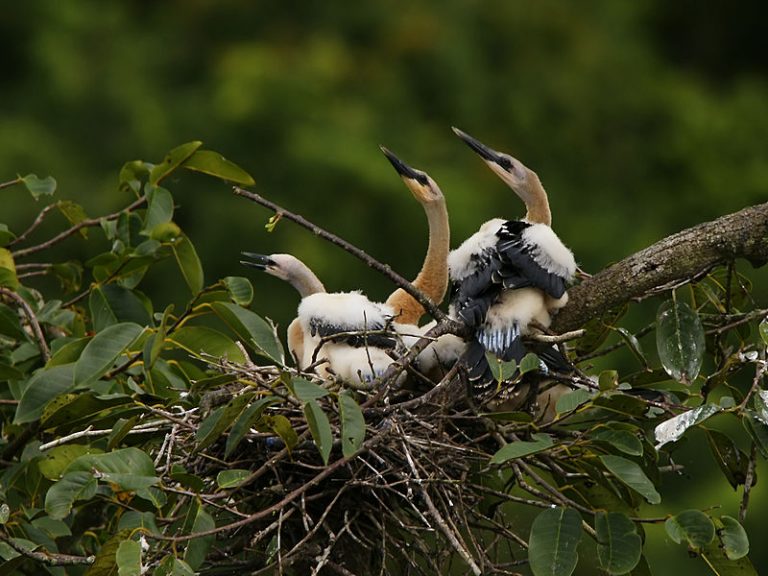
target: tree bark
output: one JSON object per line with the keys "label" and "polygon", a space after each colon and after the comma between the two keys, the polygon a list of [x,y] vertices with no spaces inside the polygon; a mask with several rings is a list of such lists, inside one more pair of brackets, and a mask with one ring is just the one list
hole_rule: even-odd
{"label": "tree bark", "polygon": [[569,290],[569,302],[554,318],[552,329],[560,333],[583,326],[586,322],[619,305],[646,295],[656,289],[699,277],[714,267],[741,258],[747,259],[756,268],[768,262],[768,203],[764,203],[679,232],[605,269]]}

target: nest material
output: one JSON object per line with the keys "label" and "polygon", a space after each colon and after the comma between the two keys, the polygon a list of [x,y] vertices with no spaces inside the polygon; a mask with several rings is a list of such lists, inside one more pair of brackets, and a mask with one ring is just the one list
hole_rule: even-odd
{"label": "nest material", "polygon": [[[225,460],[225,437],[200,452],[195,450],[195,435],[177,435],[175,447],[168,447],[168,462],[175,461],[200,478],[216,478],[219,472],[230,468],[252,470],[246,483],[226,493],[226,501],[216,500],[222,511],[217,526],[262,513],[262,517],[247,523],[216,543],[220,555],[210,559],[240,572],[259,574],[282,570],[287,574],[441,574],[458,562],[475,574],[513,574],[526,543],[505,515],[495,513],[504,502],[524,500],[507,494],[511,472],[489,471],[489,459],[505,442],[492,420],[479,415],[467,400],[466,382],[455,370],[436,388],[393,405],[390,393],[356,393],[366,419],[366,437],[360,451],[352,458],[343,458],[341,447],[341,423],[332,394],[318,400],[329,419],[335,441],[327,467],[314,443],[302,407],[284,383],[295,375],[271,366],[239,365],[220,359],[212,365],[223,374],[237,375],[237,382],[205,396],[201,413],[189,415],[196,427],[216,405],[241,394],[276,395],[284,399],[270,407],[265,415],[286,417],[299,439],[290,451],[274,433],[258,427],[250,430],[236,450]],[[315,381],[336,392],[339,384]],[[221,496],[214,486],[206,486],[206,492]],[[530,426],[521,422],[519,431]]]}

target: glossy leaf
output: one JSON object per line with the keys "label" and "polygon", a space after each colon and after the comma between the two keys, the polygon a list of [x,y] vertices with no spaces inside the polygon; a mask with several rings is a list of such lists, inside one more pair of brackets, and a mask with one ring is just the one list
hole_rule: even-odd
{"label": "glossy leaf", "polygon": [[34,374],[27,384],[16,411],[14,424],[23,424],[39,419],[45,406],[58,395],[66,393],[74,387],[73,379],[75,364],[72,363],[39,370]]}
{"label": "glossy leaf", "polygon": [[577,511],[570,508],[557,507],[545,510],[538,515],[532,524],[529,542],[528,556],[530,567],[534,576],[569,576],[575,570],[578,560],[577,548],[582,536],[581,517]]}
{"label": "glossy leaf", "polygon": [[140,543],[129,539],[120,543],[116,552],[115,558],[118,569],[118,576],[140,576],[143,570],[142,561],[142,552]]}
{"label": "glossy leaf", "polygon": [[175,238],[175,240],[170,244],[177,263],[187,285],[194,296],[202,290],[204,284],[203,269],[198,255],[192,243],[186,235],[179,233]]}
{"label": "glossy leaf", "polygon": [[91,454],[79,457],[67,468],[66,472],[79,471],[88,471],[97,470],[102,473],[117,474],[134,474],[149,477],[154,476],[155,472],[153,461],[146,452],[138,448],[131,447],[96,455]]}
{"label": "glossy leaf", "polygon": [[284,361],[284,352],[274,327],[262,318],[251,311],[236,304],[225,302],[215,302],[210,305],[218,316],[227,323],[245,345],[275,362],[282,365]]}
{"label": "glossy leaf", "polygon": [[517,365],[516,360],[504,361],[495,356],[493,353],[487,352],[486,357],[489,368],[495,380],[500,383],[511,379],[515,374],[517,370]]}
{"label": "glossy leaf", "polygon": [[[197,570],[203,563],[210,547],[214,539],[213,535],[190,539],[184,555],[184,560],[193,570]],[[202,505],[198,507],[191,531],[192,534],[208,531],[216,527],[215,523],[212,517]]]}
{"label": "glossy leaf", "polygon": [[660,424],[654,430],[655,438],[657,442],[656,447],[657,450],[667,443],[676,441],[691,427],[699,424],[708,418],[722,410],[720,406],[712,403],[708,403],[691,410],[687,411]]}
{"label": "glossy leaf", "polygon": [[109,326],[122,322],[132,322],[144,326],[151,324],[150,314],[141,298],[133,291],[117,284],[109,284],[93,287],[89,296],[89,307],[95,332],[100,332]]}
{"label": "glossy leaf", "polygon": [[366,428],[364,417],[360,407],[350,392],[345,390],[340,393],[338,397],[339,410],[341,419],[342,449],[344,457],[349,458],[353,456],[361,446],[365,438]]}
{"label": "glossy leaf", "polygon": [[95,454],[102,453],[103,450],[89,445],[75,444],[64,444],[66,445],[57,446],[45,452],[43,456],[38,462],[38,468],[45,478],[55,481],[59,479],[66,468],[76,459],[81,456],[88,454]]}
{"label": "glossy leaf", "polygon": [[229,457],[251,428],[261,417],[264,411],[267,407],[280,401],[278,397],[270,396],[258,400],[250,405],[242,412],[233,425],[228,436],[225,448],[225,458]]}
{"label": "glossy leaf", "polygon": [[180,145],[172,149],[165,157],[162,162],[151,168],[149,175],[149,184],[156,185],[169,175],[198,150],[202,143],[201,141],[192,141]]}
{"label": "glossy leaf", "polygon": [[552,437],[546,434],[532,434],[533,441],[518,441],[507,444],[497,451],[490,460],[490,464],[500,464],[509,460],[536,453],[547,449],[554,445]]}
{"label": "glossy leaf", "polygon": [[577,389],[562,395],[556,402],[556,410],[558,414],[563,414],[574,410],[593,399],[593,393],[587,390],[581,389]]}
{"label": "glossy leaf", "polygon": [[68,516],[75,501],[89,499],[96,495],[97,482],[90,471],[77,471],[67,473],[48,490],[45,497],[45,510],[53,519],[62,519]]}
{"label": "glossy leaf", "polygon": [[616,449],[626,454],[634,456],[639,456],[643,454],[643,449],[641,441],[636,434],[626,430],[619,430],[608,428],[600,428],[589,434],[589,437],[595,441],[607,443]]}
{"label": "glossy leaf", "polygon": [[520,373],[523,374],[534,371],[539,370],[541,365],[541,362],[539,358],[535,353],[530,352],[521,359],[519,366]]}
{"label": "glossy leaf", "polygon": [[42,196],[50,196],[54,194],[56,190],[57,184],[56,180],[51,175],[41,179],[36,174],[28,174],[20,179],[21,181],[36,201]]}
{"label": "glossy leaf", "polygon": [[99,378],[112,368],[115,362],[131,345],[139,336],[144,329],[137,324],[128,322],[110,326],[97,333],[85,347],[79,360],[75,363],[74,376],[74,384],[82,386],[91,383]]}
{"label": "glossy leaf", "polygon": [[156,227],[167,223],[172,220],[174,211],[174,202],[173,197],[169,191],[160,187],[151,187],[147,192],[147,210],[144,219],[144,225],[142,233],[151,236]]}
{"label": "glossy leaf", "polygon": [[657,504],[661,502],[661,497],[654,486],[637,463],[622,457],[613,455],[603,455],[599,458],[609,472],[627,486],[641,495],[651,504]]}
{"label": "glossy leaf", "polygon": [[702,365],[705,351],[705,340],[703,327],[697,313],[684,302],[679,302],[674,298],[660,305],[657,314],[656,338],[659,357],[666,372],[674,379],[689,386],[698,375]]}
{"label": "glossy leaf", "polygon": [[243,363],[245,359],[242,352],[230,337],[214,329],[203,326],[184,326],[167,337],[168,341],[185,350],[195,357],[205,360],[212,357],[225,358],[233,362]]}
{"label": "glossy leaf", "polygon": [[725,515],[720,518],[717,533],[723,545],[725,553],[729,560],[737,560],[746,556],[749,552],[749,540],[746,532],[738,520],[729,516]]}
{"label": "glossy leaf", "polygon": [[637,531],[636,525],[625,514],[617,512],[606,512],[598,511],[595,518],[595,526],[598,544],[597,549],[599,562],[603,570],[613,575],[627,574],[638,564],[642,550],[642,540]]}
{"label": "glossy leaf", "polygon": [[10,251],[5,248],[0,248],[0,286],[9,288],[13,290],[17,289],[19,285],[14,259]]}
{"label": "glossy leaf", "polygon": [[275,434],[285,443],[290,451],[298,444],[298,436],[296,432],[293,428],[289,419],[281,414],[271,414],[263,416],[260,422],[266,430]]}
{"label": "glossy leaf", "polygon": [[666,532],[673,541],[679,544],[685,541],[692,547],[696,549],[701,548],[712,542],[715,536],[715,527],[710,517],[698,510],[687,510],[676,515],[666,520],[665,525]]}
{"label": "glossy leaf", "polygon": [[333,442],[333,437],[330,424],[328,418],[318,403],[314,399],[310,399],[304,402],[303,411],[312,436],[323,460],[324,464],[328,464]]}
{"label": "glossy leaf", "polygon": [[250,305],[253,299],[254,293],[253,287],[251,283],[247,278],[238,276],[228,276],[222,279],[222,282],[226,288],[235,304],[245,307]]}
{"label": "glossy leaf", "polygon": [[328,390],[318,385],[303,378],[293,378],[291,385],[295,395],[300,401],[305,402],[311,400],[316,400],[329,394]]}
{"label": "glossy leaf", "polygon": [[246,172],[238,166],[214,151],[206,150],[198,150],[181,165],[190,170],[200,172],[238,184],[249,186],[255,183],[252,177]]}
{"label": "glossy leaf", "polygon": [[618,372],[615,370],[604,370],[599,374],[598,379],[598,386],[600,391],[606,391],[615,390],[618,386]]}
{"label": "glossy leaf", "polygon": [[229,470],[224,470],[218,473],[216,480],[218,486],[222,489],[232,488],[241,485],[245,479],[249,477],[252,471],[245,469],[227,469]]}
{"label": "glossy leaf", "polygon": [[713,430],[706,430],[707,440],[715,460],[731,486],[734,490],[745,483],[749,464],[749,458],[726,434]]}

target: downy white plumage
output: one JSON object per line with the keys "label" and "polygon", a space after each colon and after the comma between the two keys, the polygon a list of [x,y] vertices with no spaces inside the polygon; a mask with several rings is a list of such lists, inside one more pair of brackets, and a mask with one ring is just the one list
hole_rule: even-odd
{"label": "downy white plumage", "polygon": [[[560,240],[551,228],[551,215],[546,193],[537,175],[514,157],[491,149],[472,137],[454,127],[454,132],[478,154],[488,165],[525,203],[528,212],[523,220],[493,219],[483,224],[478,231],[451,253],[448,258],[450,278],[453,288],[451,312],[474,330],[474,336],[465,355],[471,378],[481,384],[489,382],[491,378],[484,352],[489,351],[504,360],[519,360],[528,352],[521,338],[533,331],[532,320],[547,328],[551,322],[551,313],[567,303],[566,285],[572,280],[576,270],[576,264],[572,253]],[[537,352],[555,364],[564,360],[553,348]]]}

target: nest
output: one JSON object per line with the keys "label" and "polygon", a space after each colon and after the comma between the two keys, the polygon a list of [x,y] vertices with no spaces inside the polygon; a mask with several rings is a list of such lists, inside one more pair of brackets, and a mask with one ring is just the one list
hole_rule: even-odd
{"label": "nest", "polygon": [[[475,574],[516,574],[515,567],[524,562],[526,542],[510,524],[509,514],[501,514],[501,504],[532,501],[509,494],[508,485],[516,483],[513,472],[490,467],[489,459],[506,442],[493,420],[479,413],[466,394],[466,382],[457,366],[436,387],[425,390],[391,389],[353,393],[365,416],[366,436],[354,454],[344,455],[340,438],[344,432],[336,398],[343,389],[342,384],[313,379],[330,393],[316,400],[327,416],[334,440],[326,465],[312,436],[303,405],[292,394],[291,379],[314,377],[276,366],[241,365],[219,359],[210,361],[215,370],[234,381],[223,388],[203,394],[200,410],[184,414],[185,426],[176,434],[174,446],[165,446],[168,471],[178,464],[199,478],[213,479],[230,468],[249,471],[240,485],[222,491],[212,484],[204,487],[202,501],[219,509],[216,526],[232,525],[215,544],[217,552],[208,556],[218,573],[285,574],[445,574],[455,563]],[[266,397],[274,399],[233,450],[227,447],[227,434],[200,450],[200,427],[209,419],[237,404],[241,397],[239,413]],[[518,424],[506,422],[505,434],[525,433],[531,423],[524,418]],[[287,422],[295,436],[286,441],[285,426]]]}

